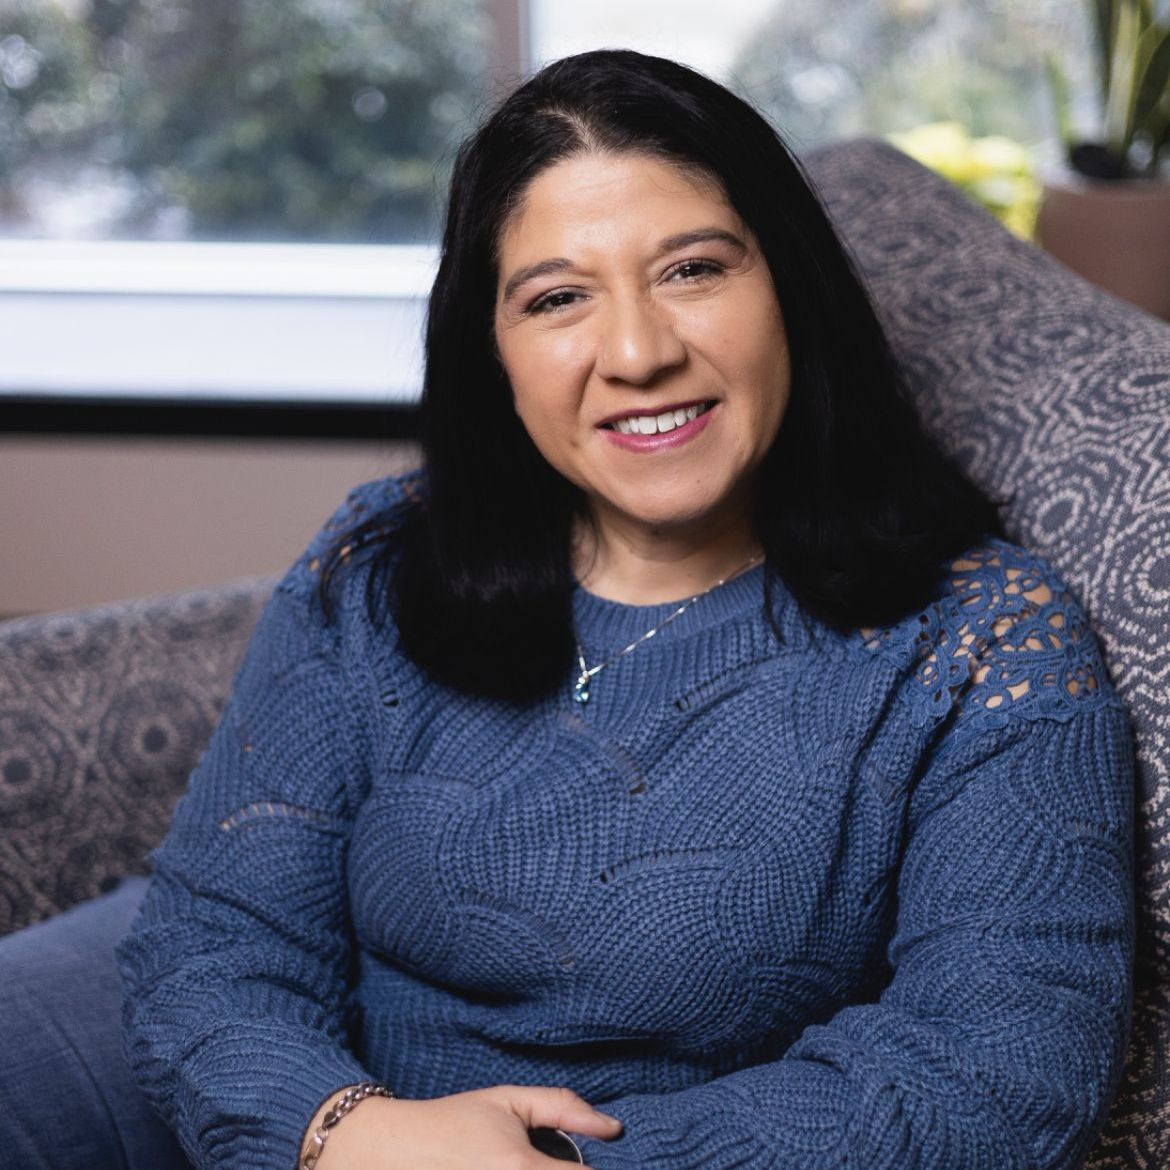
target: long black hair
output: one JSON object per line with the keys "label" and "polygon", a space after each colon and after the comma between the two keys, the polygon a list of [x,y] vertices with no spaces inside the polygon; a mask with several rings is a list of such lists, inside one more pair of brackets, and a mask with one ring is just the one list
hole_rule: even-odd
{"label": "long black hair", "polygon": [[381,600],[390,600],[404,651],[432,677],[466,692],[515,701],[534,699],[563,683],[572,662],[570,530],[582,510],[582,494],[540,457],[513,408],[510,386],[494,345],[494,319],[500,235],[536,175],[564,158],[594,151],[652,156],[715,182],[760,243],[785,321],[791,364],[790,397],[779,431],[758,472],[754,525],[768,562],[807,613],[837,630],[886,624],[927,603],[938,586],[945,560],[989,534],[1002,532],[997,510],[926,437],[906,397],[886,337],[860,280],[799,164],[764,118],[721,85],[677,63],[629,51],[605,50],[568,57],[545,68],[511,94],[459,151],[453,173],[440,262],[429,305],[421,424],[426,473],[424,502],[390,538],[372,543]]}

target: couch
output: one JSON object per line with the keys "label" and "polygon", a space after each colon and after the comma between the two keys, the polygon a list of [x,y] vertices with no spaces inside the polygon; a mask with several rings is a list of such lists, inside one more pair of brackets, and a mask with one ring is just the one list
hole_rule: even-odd
{"label": "couch", "polygon": [[[1131,714],[1137,738],[1137,912],[1139,938],[1132,1040],[1123,1083],[1106,1129],[1087,1164],[1093,1170],[1153,1170],[1170,1165],[1170,327],[1097,291],[1049,258],[1012,237],[951,187],[885,144],[862,140],[834,145],[809,157],[808,165],[874,294],[926,426],[988,493],[1001,500],[1010,534],[1047,555],[1079,595],[1101,640],[1110,671]],[[143,870],[143,855],[162,837],[172,807],[223,706],[239,656],[274,580],[260,578],[200,591],[0,624],[0,933],[43,918],[113,886],[124,873]]]}

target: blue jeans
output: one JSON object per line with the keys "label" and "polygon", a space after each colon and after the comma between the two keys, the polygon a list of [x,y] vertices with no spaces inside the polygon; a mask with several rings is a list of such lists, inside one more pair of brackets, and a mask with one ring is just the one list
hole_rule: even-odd
{"label": "blue jeans", "polygon": [[145,878],[129,879],[110,894],[0,940],[0,1166],[32,1170],[190,1170],[190,1165],[173,1135],[138,1090],[121,1052],[121,982],[114,963],[113,945],[127,932],[145,889]]}

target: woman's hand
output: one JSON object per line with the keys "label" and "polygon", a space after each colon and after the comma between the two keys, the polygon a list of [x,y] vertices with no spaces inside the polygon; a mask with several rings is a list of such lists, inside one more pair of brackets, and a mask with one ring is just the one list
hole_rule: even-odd
{"label": "woman's hand", "polygon": [[[611,1140],[621,1132],[621,1121],[600,1112],[567,1088],[504,1085],[422,1100],[373,1097],[364,1100],[331,1131],[317,1163],[317,1170],[548,1170],[562,1163],[537,1151],[529,1141],[527,1129],[545,1126]],[[334,1099],[328,1100],[315,1117],[305,1139],[312,1134]]]}

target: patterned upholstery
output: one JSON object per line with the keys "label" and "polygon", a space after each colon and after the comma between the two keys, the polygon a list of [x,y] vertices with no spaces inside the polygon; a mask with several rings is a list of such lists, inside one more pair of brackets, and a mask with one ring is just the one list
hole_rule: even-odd
{"label": "patterned upholstery", "polygon": [[1131,713],[1138,743],[1139,950],[1133,1036],[1123,1087],[1105,1134],[1087,1164],[1090,1170],[1149,1170],[1170,1166],[1170,584],[1170,327],[1101,293],[1040,252],[1016,240],[950,186],[889,147],[873,142],[852,142],[823,149],[808,164],[876,297],[927,427],[988,493],[1007,502],[1003,514],[1013,537],[1047,555],[1079,595],[1102,641],[1111,673]]}
{"label": "patterned upholstery", "polygon": [[[1153,1170],[1170,1162],[1170,644],[1170,328],[1100,293],[1037,251],[1015,240],[952,188],[888,146],[852,141],[819,151],[808,163],[881,306],[925,423],[986,491],[1003,500],[1011,534],[1050,557],[1083,600],[1104,645],[1109,668],[1130,710],[1138,738],[1139,956],[1133,1039],[1123,1088],[1088,1170]],[[161,837],[174,801],[218,714],[244,644],[273,581],[261,578],[198,593],[0,624],[0,933],[47,916],[107,887]]]}
{"label": "patterned upholstery", "polygon": [[71,614],[15,619],[0,624],[0,934],[44,918],[112,887],[126,872],[143,872],[143,855],[162,839],[174,804],[223,707],[234,671],[273,579],[261,578],[173,596],[97,607]]}

